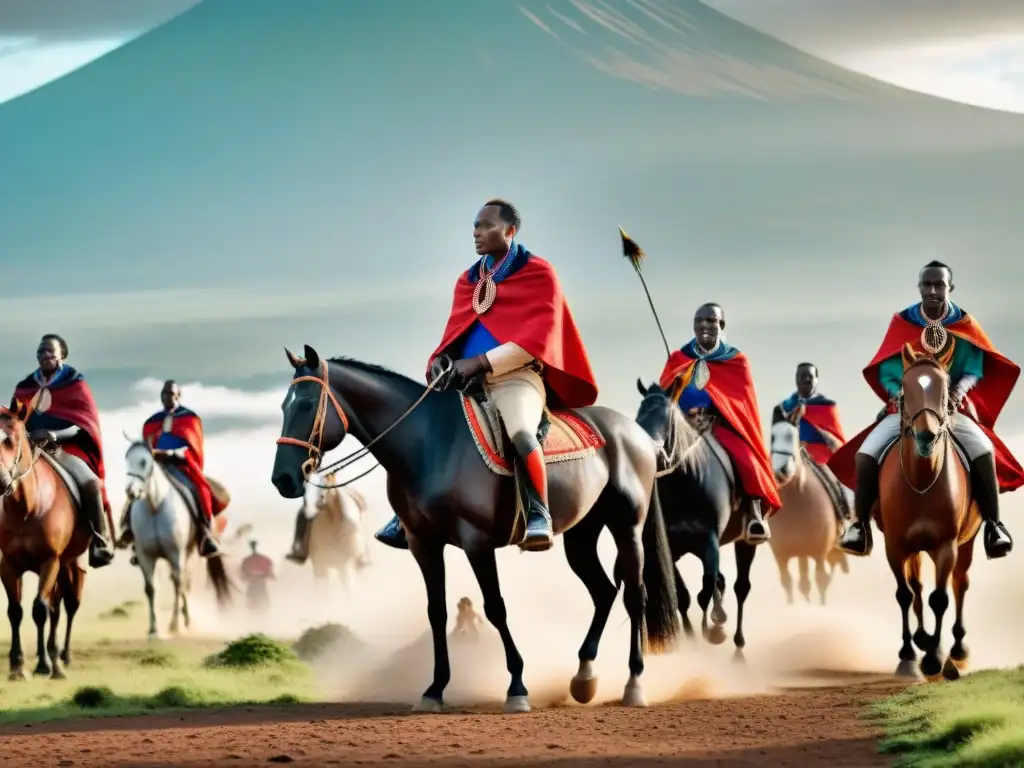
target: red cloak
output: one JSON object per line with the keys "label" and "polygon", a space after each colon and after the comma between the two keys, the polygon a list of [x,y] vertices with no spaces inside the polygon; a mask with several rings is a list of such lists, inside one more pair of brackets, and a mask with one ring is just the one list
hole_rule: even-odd
{"label": "red cloak", "polygon": [[[63,379],[53,386],[41,386],[32,375],[15,386],[13,411],[24,417],[27,427],[30,431],[38,427],[33,422],[33,416],[38,412],[70,423],[82,430],[75,439],[62,444],[63,451],[83,459],[100,481],[101,493],[105,511],[110,519],[111,511],[105,483],[105,471],[99,413],[90,388],[82,375],[70,366],[64,366],[70,369]],[[39,410],[41,391],[44,387],[49,392],[50,402],[44,411]]]}
{"label": "red cloak", "polygon": [[[206,521],[219,514],[225,509],[216,499],[204,474],[204,445],[202,421],[198,415],[186,408],[179,407],[175,410],[170,433],[186,442],[185,460],[176,464],[177,468],[186,476],[196,490],[197,503]],[[153,447],[163,432],[163,423],[167,413],[162,411],[150,417],[143,425],[143,438]]]}
{"label": "red cloak", "polygon": [[[837,440],[840,444],[844,443],[845,439],[839,416],[838,407],[836,403],[822,404],[805,404],[802,420],[807,421],[820,432],[826,433]],[[827,442],[805,442],[804,445],[811,457],[816,461],[826,465],[833,452]]]}
{"label": "red cloak", "polygon": [[[738,350],[735,355],[726,359],[707,360],[711,377],[705,390],[728,427],[717,424],[713,427],[713,433],[732,458],[743,492],[762,499],[762,513],[767,517],[782,507],[770,458],[763,440],[759,410],[748,358]],[[660,386],[668,391],[676,379],[686,373],[696,360],[680,350],[675,350],[667,361],[660,378]]]}
{"label": "red cloak", "polygon": [[[977,423],[993,443],[1000,493],[1012,491],[1024,485],[1024,470],[1007,447],[993,432],[994,425],[1013,389],[1020,374],[1020,367],[998,352],[985,332],[973,317],[964,312],[960,320],[945,326],[947,331],[981,349],[984,354],[984,375],[967,396],[978,414]],[[864,379],[883,402],[888,402],[889,397],[880,384],[878,372],[881,363],[892,356],[901,354],[904,345],[909,343],[915,351],[922,352],[920,341],[922,328],[896,313],[892,318],[885,337],[871,361],[863,370]],[[876,424],[872,424],[845,444],[829,461],[829,466],[840,481],[851,489],[855,489],[855,454]],[[966,410],[961,409],[960,418],[972,418]]]}
{"label": "red cloak", "polygon": [[544,377],[551,401],[549,407],[574,408],[592,405],[597,400],[597,386],[581,336],[563,294],[556,272],[548,262],[530,253],[524,265],[497,283],[497,299],[486,312],[478,316],[471,305],[475,284],[470,282],[469,271],[462,273],[455,286],[451,311],[441,342],[430,357],[430,361],[444,352],[478,320],[500,344],[513,342],[544,364]]}

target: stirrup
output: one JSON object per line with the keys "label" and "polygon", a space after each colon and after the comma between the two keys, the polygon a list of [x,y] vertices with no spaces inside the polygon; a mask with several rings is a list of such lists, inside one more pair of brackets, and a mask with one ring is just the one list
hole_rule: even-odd
{"label": "stirrup", "polygon": [[[762,519],[750,519],[745,526],[744,537],[745,541],[750,544],[759,544],[769,540],[771,537],[770,529],[767,522]],[[762,528],[762,533],[753,533],[752,529],[758,525]]]}

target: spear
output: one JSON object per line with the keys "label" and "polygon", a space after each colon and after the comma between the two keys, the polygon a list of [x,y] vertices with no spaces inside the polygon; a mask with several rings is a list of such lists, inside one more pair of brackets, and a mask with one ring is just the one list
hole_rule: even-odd
{"label": "spear", "polygon": [[649,290],[641,270],[640,263],[646,254],[635,241],[630,238],[620,226],[619,231],[621,238],[624,257],[628,259],[634,268],[643,286],[650,307],[666,350],[666,356],[670,358],[671,352],[667,340],[658,316]]}

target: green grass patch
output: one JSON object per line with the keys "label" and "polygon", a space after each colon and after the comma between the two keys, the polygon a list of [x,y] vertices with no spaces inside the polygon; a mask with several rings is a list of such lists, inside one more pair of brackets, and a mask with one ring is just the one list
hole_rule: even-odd
{"label": "green grass patch", "polygon": [[328,623],[305,630],[297,641],[293,644],[292,649],[298,658],[307,662],[314,662],[329,654],[342,654],[363,649],[365,646],[352,631],[342,625],[334,623]]}
{"label": "green grass patch", "polygon": [[[252,636],[226,645],[206,640],[183,640],[152,644],[143,640],[81,643],[73,652],[72,666],[66,670],[67,680],[32,678],[19,682],[0,681],[0,724],[7,725],[48,721],[77,717],[110,717],[204,708],[275,703],[284,704],[315,700],[318,695],[315,679],[307,666],[300,662],[288,646],[262,636]],[[26,669],[30,675],[34,657]]]}
{"label": "green grass patch", "polygon": [[882,723],[886,735],[880,747],[895,758],[897,767],[944,768],[948,766],[985,766],[990,768],[1024,765],[1024,666],[1009,670],[993,670],[975,674],[954,683],[921,684],[871,707],[870,716]]}

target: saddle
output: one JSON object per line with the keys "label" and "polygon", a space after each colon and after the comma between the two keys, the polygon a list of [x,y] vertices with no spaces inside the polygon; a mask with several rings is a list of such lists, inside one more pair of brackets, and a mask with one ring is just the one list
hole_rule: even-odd
{"label": "saddle", "polygon": [[813,458],[802,443],[800,449],[803,460],[822,484],[830,498],[835,513],[839,522],[842,523],[851,518],[851,512],[848,499],[839,481],[832,476]]}
{"label": "saddle", "polygon": [[[43,450],[40,455],[48,463],[65,485],[72,499],[76,512],[80,512],[82,507],[82,501],[81,492],[77,484],[69,473],[60,464],[56,458],[56,451]],[[63,450],[58,447],[56,450]]]}
{"label": "saddle", "polygon": [[[487,395],[481,383],[475,382],[459,393],[463,413],[468,427],[480,454],[486,465],[497,475],[514,476],[513,460],[515,452],[496,407]],[[604,446],[606,441],[600,433],[573,410],[559,410],[551,411],[545,408],[537,434],[547,464],[578,460],[595,454],[596,450]]]}

